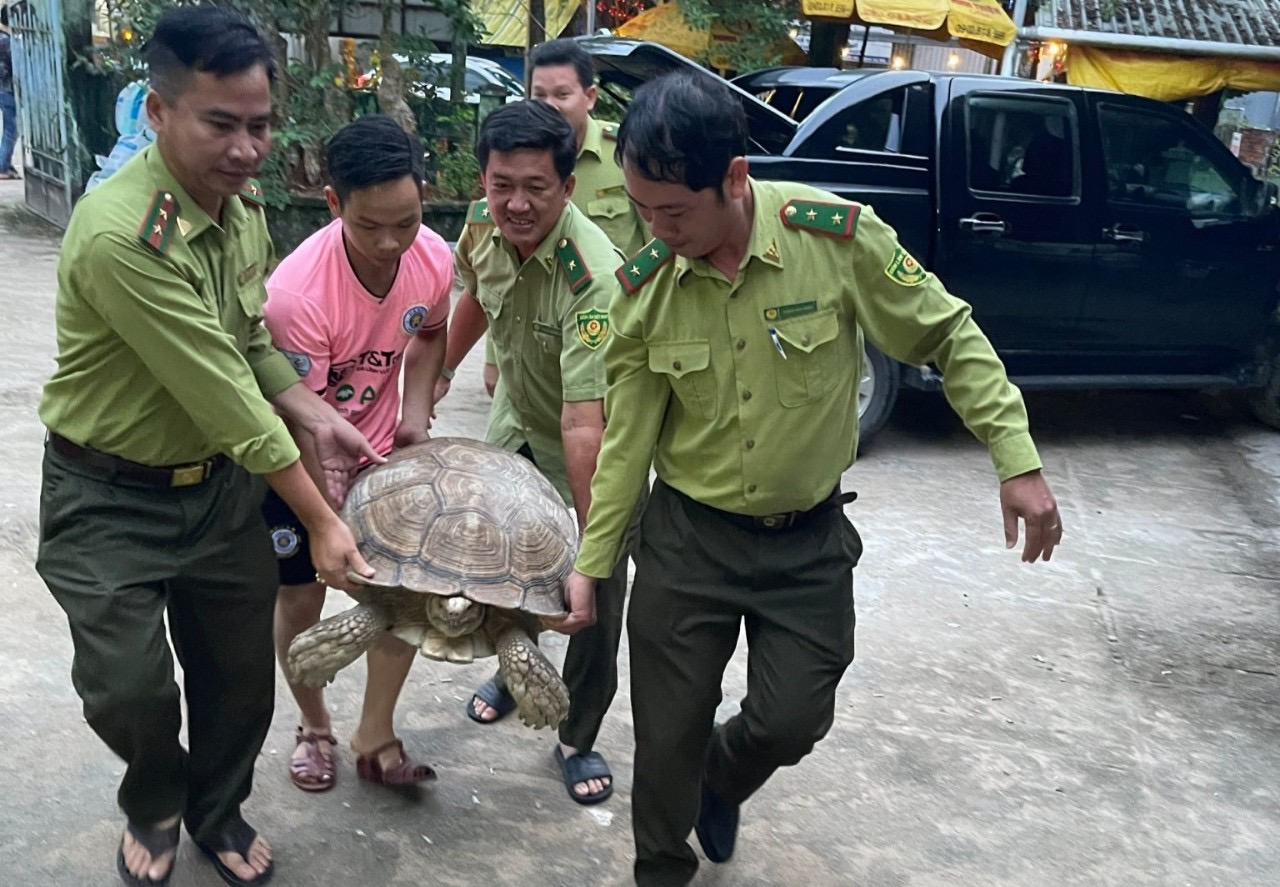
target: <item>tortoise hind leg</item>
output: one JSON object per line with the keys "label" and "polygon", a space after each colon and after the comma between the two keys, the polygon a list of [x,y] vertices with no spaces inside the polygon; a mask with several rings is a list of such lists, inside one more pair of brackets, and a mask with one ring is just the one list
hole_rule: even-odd
{"label": "tortoise hind leg", "polygon": [[357,659],[373,646],[390,622],[389,617],[378,608],[362,604],[320,622],[296,636],[289,646],[287,657],[289,680],[315,688],[323,687],[333,680],[337,672]]}
{"label": "tortoise hind leg", "polygon": [[531,728],[558,727],[568,714],[569,700],[567,688],[555,668],[524,629],[512,623],[506,623],[496,633],[496,644],[499,663],[499,673],[512,697],[516,700],[518,713],[522,721]]}

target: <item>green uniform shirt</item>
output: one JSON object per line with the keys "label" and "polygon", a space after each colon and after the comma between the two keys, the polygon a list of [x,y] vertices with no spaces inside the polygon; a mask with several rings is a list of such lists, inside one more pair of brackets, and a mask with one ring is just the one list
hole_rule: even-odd
{"label": "green uniform shirt", "polygon": [[619,294],[610,309],[608,425],[592,489],[593,503],[576,567],[596,578],[609,575],[651,461],[663,482],[701,502],[725,511],[756,516],[812,508],[830,494],[853,461],[857,444],[857,393],[864,335],[890,357],[909,364],[936,363],[944,373],[947,398],[977,437],[987,444],[1001,480],[1041,467],[1019,391],[1007,380],[1002,364],[971,316],[970,305],[952,296],[901,248],[893,231],[871,211],[809,186],[753,180],[754,220],[748,251],[733,284],[704,261],[674,257],[656,240],[617,271],[631,294]]}
{"label": "green uniform shirt", "polygon": [[261,320],[266,294],[263,281],[272,248],[262,210],[235,198],[224,200],[221,225],[215,224],[169,173],[158,150],[152,145],[77,205],[61,246],[56,307],[58,366],[44,390],[39,415],[47,428],[75,443],[151,466],[194,462],[222,452],[255,474],[286,468],[300,456],[286,428],[267,400],[300,381],[294,368],[274,347]]}
{"label": "green uniform shirt", "polygon": [[570,203],[556,225],[527,261],[520,262],[514,249],[485,215],[484,202],[473,204],[469,222],[457,245],[457,269],[467,292],[473,295],[485,311],[500,377],[494,412],[501,402],[507,409],[500,420],[491,420],[487,440],[512,452],[527,442],[540,469],[553,481],[567,504],[572,504],[560,428],[563,403],[603,399],[607,390],[602,349],[609,335],[607,309],[618,286],[613,273],[621,256],[604,233]]}
{"label": "green uniform shirt", "polygon": [[[575,164],[576,186],[570,201],[595,222],[624,255],[632,255],[648,240],[648,230],[626,193],[622,171],[613,158],[617,124],[588,119],[588,127]],[[510,434],[514,421],[500,384],[494,395],[490,416],[490,440]],[[486,336],[486,363],[495,363],[492,344]]]}
{"label": "green uniform shirt", "polygon": [[640,216],[626,193],[623,174],[615,159],[617,124],[601,122],[588,117],[587,129],[576,161],[574,173],[576,182],[571,201],[594,222],[625,255],[631,255],[640,249],[648,239],[648,233]]}

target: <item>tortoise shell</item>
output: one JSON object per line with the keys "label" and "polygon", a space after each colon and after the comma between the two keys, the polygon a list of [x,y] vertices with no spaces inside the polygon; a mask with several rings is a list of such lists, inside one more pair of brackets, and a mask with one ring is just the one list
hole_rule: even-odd
{"label": "tortoise shell", "polygon": [[341,515],[353,533],[360,552],[377,574],[362,584],[414,593],[464,597],[483,604],[545,616],[564,615],[563,586],[573,567],[577,546],[576,524],[554,486],[527,459],[485,443],[467,438],[438,438],[393,452],[386,463],[363,472],[348,494]]}

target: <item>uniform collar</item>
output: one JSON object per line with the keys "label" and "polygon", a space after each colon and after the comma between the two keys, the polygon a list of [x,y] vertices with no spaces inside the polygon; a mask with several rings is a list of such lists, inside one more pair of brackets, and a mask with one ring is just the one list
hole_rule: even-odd
{"label": "uniform collar", "polygon": [[[573,203],[568,203],[557,222],[548,234],[530,256],[528,262],[538,261],[550,272],[558,260],[556,250],[560,240],[568,236],[574,211]],[[501,232],[495,224],[491,237],[494,243],[500,246],[520,264],[515,248]]]}
{"label": "uniform collar", "polygon": [[584,135],[583,143],[577,155],[580,159],[584,153],[592,153],[599,159],[604,159],[603,146],[603,124],[594,118],[588,117],[586,131]]}
{"label": "uniform collar", "polygon": [[247,214],[238,197],[229,197],[223,199],[222,226],[218,225],[189,194],[170,172],[157,146],[153,144],[144,149],[145,161],[149,175],[157,189],[172,194],[179,211],[179,232],[184,240],[191,241],[213,226],[229,230],[237,226]]}
{"label": "uniform collar", "polygon": [[[780,243],[781,223],[771,194],[765,192],[754,179],[749,179],[754,204],[751,233],[746,252],[739,267],[740,272],[746,269],[753,258],[778,268],[784,268]],[[717,274],[704,259],[691,259],[678,255],[675,261],[676,277],[682,282],[687,272],[692,271],[699,276],[709,276]]]}

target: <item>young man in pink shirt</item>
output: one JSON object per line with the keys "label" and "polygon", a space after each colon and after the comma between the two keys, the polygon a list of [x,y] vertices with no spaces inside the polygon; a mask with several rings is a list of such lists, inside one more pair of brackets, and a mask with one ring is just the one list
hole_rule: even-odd
{"label": "young man in pink shirt", "polygon": [[[372,115],[361,117],[332,136],[324,152],[332,185],[324,190],[334,220],[286,257],[268,281],[265,321],[277,347],[288,357],[303,380],[360,430],[379,454],[427,440],[434,387],[443,362],[453,265],[452,253],[443,239],[422,224],[422,146],[387,116]],[[368,655],[368,675],[361,721],[351,741],[360,777],[382,785],[403,785],[435,779],[433,769],[411,761],[392,729],[395,704],[413,660],[415,649],[388,634]],[[305,529],[281,499],[269,497],[263,508],[278,560],[281,581],[275,615],[275,644],[282,665],[292,638],[319,621],[326,594],[311,565]],[[304,791],[324,791],[336,783],[335,740],[322,690],[289,683],[302,715],[289,771],[293,782]],[[305,462],[311,450],[305,434],[295,434]],[[397,386],[404,366],[403,404]]]}

